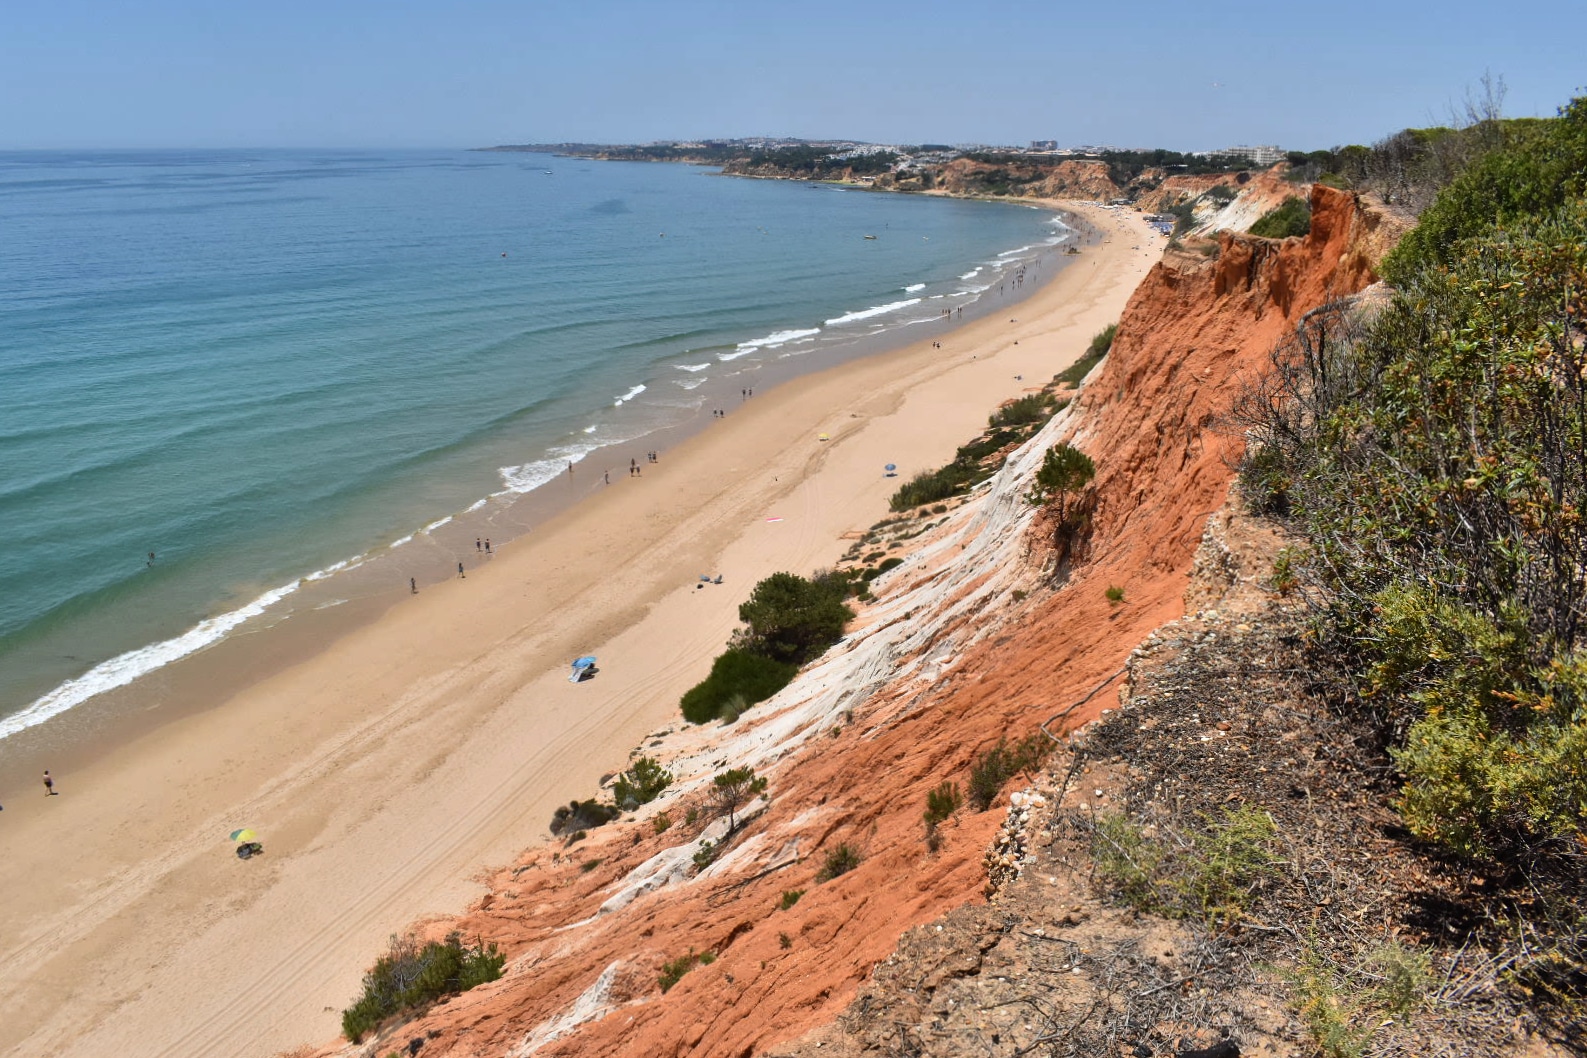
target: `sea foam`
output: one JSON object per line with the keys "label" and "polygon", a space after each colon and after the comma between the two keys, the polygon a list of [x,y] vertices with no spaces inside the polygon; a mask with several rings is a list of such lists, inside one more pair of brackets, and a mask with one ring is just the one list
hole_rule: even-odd
{"label": "sea foam", "polygon": [[182,635],[121,654],[96,666],[81,676],[65,682],[21,711],[0,720],[0,738],[4,738],[50,719],[93,697],[126,685],[145,674],[196,652],[220,640],[231,630],[298,590],[303,581],[296,581],[264,593],[245,606],[199,623]]}
{"label": "sea foam", "polygon": [[841,316],[824,321],[828,325],[835,326],[870,318],[920,303],[921,298],[910,298],[847,313]]}
{"label": "sea foam", "polygon": [[777,331],[767,336],[739,343],[736,347],[740,354],[762,348],[777,348],[789,342],[819,334],[821,328],[806,328]]}

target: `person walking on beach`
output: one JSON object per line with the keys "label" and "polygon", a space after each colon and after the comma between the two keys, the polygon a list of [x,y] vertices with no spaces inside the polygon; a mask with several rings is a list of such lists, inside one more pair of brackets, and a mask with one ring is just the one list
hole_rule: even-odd
{"label": "person walking on beach", "polygon": [[605,484],[609,486],[609,471],[603,471],[603,479]]}
{"label": "person walking on beach", "polygon": [[417,594],[416,578],[410,577],[410,590],[411,594]]}
{"label": "person walking on beach", "polygon": [[491,541],[486,537],[484,544],[484,550],[486,555],[488,556],[492,554]]}
{"label": "person walking on beach", "polygon": [[480,538],[476,538],[476,552],[482,551],[482,547]]}
{"label": "person walking on beach", "polygon": [[464,564],[459,560],[458,567],[458,571],[460,579],[466,579],[466,574],[464,568]]}
{"label": "person walking on beach", "polygon": [[45,770],[43,774],[43,782],[46,792],[46,796],[58,795],[54,788],[54,782],[49,770]]}

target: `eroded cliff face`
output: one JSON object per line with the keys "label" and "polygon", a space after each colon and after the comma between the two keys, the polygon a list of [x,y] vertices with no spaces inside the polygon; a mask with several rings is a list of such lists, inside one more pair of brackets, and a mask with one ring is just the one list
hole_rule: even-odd
{"label": "eroded cliff face", "polygon": [[[965,782],[972,759],[1002,738],[1025,735],[1111,677],[1152,629],[1180,615],[1192,560],[1208,517],[1225,499],[1240,438],[1218,427],[1244,378],[1260,370],[1271,347],[1311,308],[1374,282],[1373,264],[1397,235],[1397,226],[1350,194],[1317,187],[1310,236],[1277,242],[1224,234],[1218,257],[1188,269],[1159,263],[1131,298],[1110,354],[1072,404],[1010,458],[1002,471],[925,535],[905,564],[876,580],[876,596],[847,638],[778,695],[730,727],[687,729],[660,736],[643,750],[663,760],[678,780],[661,800],[573,846],[535,849],[490,880],[491,893],[458,920],[430,924],[498,942],[510,958],[504,979],[468,992],[360,1047],[343,1044],[320,1053],[383,1055],[416,1039],[422,1055],[746,1055],[771,1049],[835,1018],[904,932],[984,893],[983,856],[1004,815],[964,808],[942,827],[940,848],[928,850],[921,819],[926,793],[944,781]],[[1089,536],[1065,563],[1049,520],[1023,499],[1046,448],[1065,439],[1095,460]],[[746,764],[770,778],[769,796],[729,840],[706,800],[711,775]],[[713,954],[664,994],[657,983],[662,964],[693,952]],[[857,868],[820,881],[826,857],[841,844],[859,853]],[[1103,694],[1064,716],[1066,727],[1090,720],[1107,698]],[[693,860],[703,841],[723,841],[717,861],[697,872]],[[1123,602],[1109,603],[1108,587],[1123,588]],[[784,893],[804,892],[785,909]]]}

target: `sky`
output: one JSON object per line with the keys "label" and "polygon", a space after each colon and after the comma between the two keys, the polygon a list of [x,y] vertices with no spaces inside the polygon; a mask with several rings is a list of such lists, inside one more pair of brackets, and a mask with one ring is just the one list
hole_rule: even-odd
{"label": "sky", "polygon": [[1197,150],[1244,143],[1307,150],[1378,139],[1403,127],[1447,122],[1487,72],[1504,80],[1508,116],[1547,116],[1587,86],[1587,0],[1269,2],[1038,2],[763,0],[455,0],[446,4],[408,0],[6,0],[0,7],[0,149],[204,147],[466,147],[529,142],[612,142],[769,135],[895,143],[1023,144],[1033,140]]}

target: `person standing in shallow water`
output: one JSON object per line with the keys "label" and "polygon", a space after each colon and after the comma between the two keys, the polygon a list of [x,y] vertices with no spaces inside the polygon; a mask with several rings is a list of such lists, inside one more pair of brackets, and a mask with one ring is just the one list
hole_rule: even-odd
{"label": "person standing in shallow water", "polygon": [[464,568],[464,564],[459,560],[458,567],[458,571],[460,579],[466,579],[466,574]]}

